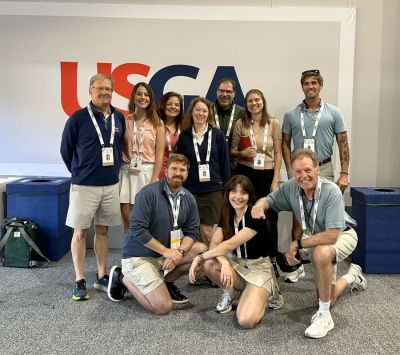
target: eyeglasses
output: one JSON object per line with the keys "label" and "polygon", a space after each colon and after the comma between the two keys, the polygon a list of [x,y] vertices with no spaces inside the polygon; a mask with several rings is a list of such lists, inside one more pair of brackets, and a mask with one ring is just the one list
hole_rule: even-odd
{"label": "eyeglasses", "polygon": [[107,93],[111,93],[113,90],[112,88],[108,87],[98,87],[92,86],[92,88],[99,92],[106,91]]}
{"label": "eyeglasses", "polygon": [[316,75],[319,75],[320,73],[321,72],[317,69],[310,69],[312,70],[307,70],[302,72],[302,76],[308,73],[312,73]]}
{"label": "eyeglasses", "polygon": [[232,95],[234,91],[232,90],[227,90],[217,89],[218,93],[222,94],[231,95]]}

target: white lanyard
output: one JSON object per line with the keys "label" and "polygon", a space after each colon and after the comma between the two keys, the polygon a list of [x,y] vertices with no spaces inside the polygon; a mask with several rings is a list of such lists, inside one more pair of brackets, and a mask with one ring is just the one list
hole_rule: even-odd
{"label": "white lanyard", "polygon": [[[100,129],[89,104],[87,107],[90,117],[94,125],[100,141],[101,147],[104,147],[105,144]],[[115,133],[115,127],[114,112],[111,116],[112,127],[111,131],[110,144],[111,148],[113,145]]]}
{"label": "white lanyard", "polygon": [[[321,103],[319,112],[317,116],[312,134],[312,137],[315,137],[320,119],[325,105],[324,101],[321,98]],[[306,137],[306,133],[305,129],[304,118],[303,110],[301,110],[301,115],[300,113],[301,119],[301,126],[303,137]]]}
{"label": "white lanyard", "polygon": [[[264,154],[266,149],[268,137],[268,127],[267,123],[264,127],[264,136],[263,141],[262,152],[264,152]],[[256,140],[253,128],[254,127],[250,126],[250,136],[252,145],[256,145]]]}
{"label": "white lanyard", "polygon": [[144,133],[144,126],[147,119],[147,117],[143,122],[143,123],[140,129],[139,130],[139,149],[137,148],[136,137],[137,128],[136,127],[136,123],[134,119],[133,120],[133,135],[132,133],[133,139],[133,144],[132,149],[133,153],[138,153],[139,157],[143,151]]}
{"label": "white lanyard", "polygon": [[[208,164],[210,159],[211,149],[212,133],[212,129],[210,129],[208,133],[209,133],[208,138],[207,151],[206,160],[206,164]],[[201,164],[201,161],[198,148],[197,139],[193,133],[193,143],[196,156],[196,157],[198,164]],[[206,128],[204,135],[206,133],[208,129],[208,124]]]}
{"label": "white lanyard", "polygon": [[178,196],[176,202],[175,206],[172,198],[170,194],[168,197],[172,209],[173,219],[173,226],[174,230],[177,230],[178,228],[178,220],[180,205],[180,201],[181,195]]}
{"label": "white lanyard", "polygon": [[[166,137],[168,148],[169,153],[171,153],[172,149],[171,140],[169,132],[169,130],[170,129],[166,128]],[[177,132],[176,132],[179,137],[180,134],[180,128],[178,128]]]}
{"label": "white lanyard", "polygon": [[[311,225],[309,226],[313,228],[310,231],[312,235],[314,232],[315,223],[317,212],[321,191],[322,185],[322,181],[320,177],[318,177],[317,185],[316,190],[314,193],[314,202],[312,210],[312,227]],[[307,225],[305,215],[304,206],[302,197],[300,192],[298,197],[299,201],[301,215],[301,219],[303,232],[307,231]]]}
{"label": "white lanyard", "polygon": [[[234,221],[234,227],[235,235],[239,233],[238,226],[237,222],[236,224],[236,218]],[[240,246],[236,249],[238,259],[239,258],[242,258]],[[245,243],[243,244],[244,248],[244,254],[245,252],[244,258],[247,259],[247,244]],[[245,227],[245,216],[244,214],[241,221],[242,223],[242,229],[246,228]]]}
{"label": "white lanyard", "polygon": [[[227,140],[229,138],[232,127],[235,110],[235,106],[233,103],[233,107],[232,109],[228,126],[226,134],[225,135]],[[216,107],[215,108],[215,119],[217,127],[218,128],[220,129],[220,126],[219,119]]]}

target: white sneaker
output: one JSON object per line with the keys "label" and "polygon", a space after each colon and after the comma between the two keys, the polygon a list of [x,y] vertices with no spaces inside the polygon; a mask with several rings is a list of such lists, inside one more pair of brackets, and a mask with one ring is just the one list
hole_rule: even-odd
{"label": "white sneaker", "polygon": [[277,286],[275,286],[275,291],[273,296],[268,303],[268,308],[270,309],[277,310],[281,309],[284,303],[284,299],[282,294],[281,293],[281,292]]}
{"label": "white sneaker", "polygon": [[222,294],[221,298],[216,307],[216,312],[221,314],[225,314],[230,312],[232,309],[232,304],[236,296],[237,292],[235,291],[233,295],[232,295],[228,292],[224,290],[223,294]]}
{"label": "white sneaker", "polygon": [[351,286],[351,290],[356,289],[362,291],[360,290],[365,290],[367,285],[367,281],[365,277],[363,276],[361,267],[359,265],[355,264],[352,263],[349,268],[348,272],[347,273],[354,276],[355,277],[355,281],[353,282]]}
{"label": "white sneaker", "polygon": [[305,336],[311,338],[322,338],[326,336],[328,332],[334,328],[334,323],[332,318],[330,312],[322,312],[318,311],[318,312],[314,314],[311,320],[312,324],[307,328],[305,332]]}
{"label": "white sneaker", "polygon": [[305,274],[304,265],[301,265],[298,269],[290,273],[286,273],[285,282],[290,283],[294,283],[298,282],[299,278],[305,277]]}

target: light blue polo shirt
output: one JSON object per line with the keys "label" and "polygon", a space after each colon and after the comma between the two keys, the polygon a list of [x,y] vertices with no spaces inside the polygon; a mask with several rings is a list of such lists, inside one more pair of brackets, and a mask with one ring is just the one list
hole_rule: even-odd
{"label": "light blue polo shirt", "polygon": [[[343,197],[339,188],[336,184],[324,178],[320,177],[322,183],[320,196],[313,234],[325,231],[330,228],[338,228],[342,230],[349,226],[354,227],[356,226],[356,221],[349,216],[345,211]],[[280,185],[278,189],[268,195],[266,198],[271,208],[278,212],[283,211],[292,211],[295,215],[295,216],[301,226],[301,216],[299,200],[298,196],[303,193],[302,189],[300,188],[295,179],[290,179]]]}
{"label": "light blue polo shirt", "polygon": [[[346,128],[342,113],[336,106],[329,104],[325,102],[324,109],[321,116],[315,138],[315,152],[320,162],[331,157],[333,153],[333,147],[335,134],[345,132]],[[286,112],[283,119],[282,132],[291,136],[293,140],[294,151],[303,147],[304,138],[302,133],[301,124],[301,117],[300,113],[303,111],[306,136],[305,138],[311,139],[316,119],[318,115],[320,108],[316,111],[312,113],[309,113],[306,108],[304,101],[303,102]]]}

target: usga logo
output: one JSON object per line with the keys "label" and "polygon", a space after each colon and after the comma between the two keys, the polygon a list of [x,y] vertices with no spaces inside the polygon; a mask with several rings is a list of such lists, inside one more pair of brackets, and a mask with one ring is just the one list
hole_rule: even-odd
{"label": "usga logo", "polygon": [[[110,75],[114,81],[114,91],[121,96],[129,99],[132,90],[134,85],[127,80],[128,76],[133,74],[144,76],[143,81],[147,81],[154,91],[156,102],[164,93],[164,88],[168,81],[175,77],[187,77],[195,80],[200,70],[200,68],[194,66],[181,64],[170,65],[160,69],[148,80],[146,80],[151,67],[145,64],[139,63],[125,63],[118,66],[112,70],[112,63],[97,63],[97,72]],[[78,101],[77,89],[78,66],[78,62],[60,62],[61,74],[61,101],[63,110],[69,116],[81,107]],[[244,98],[240,83],[237,76],[234,66],[218,66],[213,77],[211,79],[209,87],[205,97],[212,102],[216,99],[217,82],[224,77],[232,78],[236,83],[236,92],[235,103],[243,106]],[[204,93],[198,94],[184,94],[178,88],[175,90],[183,94],[184,99],[184,107],[187,107],[192,99],[200,95],[204,96]],[[126,108],[116,108],[123,113],[127,114]]]}

